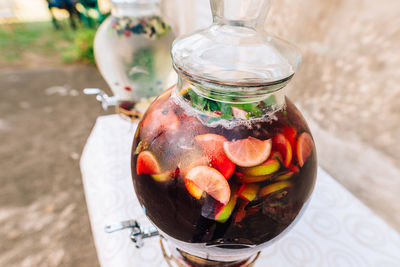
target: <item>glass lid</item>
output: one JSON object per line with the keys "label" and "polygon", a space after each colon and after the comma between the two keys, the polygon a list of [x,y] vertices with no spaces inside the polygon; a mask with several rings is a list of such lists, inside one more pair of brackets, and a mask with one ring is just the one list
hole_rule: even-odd
{"label": "glass lid", "polygon": [[260,85],[274,83],[290,79],[293,75],[300,61],[300,55],[297,49],[286,41],[270,35],[264,31],[264,24],[270,5],[270,0],[210,0],[213,17],[213,24],[209,27],[178,39],[174,43],[171,51],[175,69],[197,80],[204,80],[209,82],[227,84]]}

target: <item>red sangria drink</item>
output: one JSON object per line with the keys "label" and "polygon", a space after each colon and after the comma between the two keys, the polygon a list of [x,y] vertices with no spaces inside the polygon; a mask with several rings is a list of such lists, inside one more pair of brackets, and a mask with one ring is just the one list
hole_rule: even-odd
{"label": "red sangria drink", "polygon": [[138,126],[132,149],[132,174],[135,191],[144,211],[173,249],[179,252],[187,266],[245,266],[247,259],[274,241],[293,226],[306,207],[315,183],[317,166],[317,158],[313,139],[305,120],[295,106],[285,95],[285,86],[293,76],[299,59],[297,50],[288,43],[272,37],[267,39],[254,21],[262,20],[266,14],[259,14],[260,7],[268,8],[268,0],[235,1],[241,11],[250,1],[258,7],[247,12],[236,13],[236,9],[229,9],[229,1],[211,0],[215,23],[205,30],[177,39],[172,48],[172,57],[179,79],[177,85],[162,93],[150,106]]}

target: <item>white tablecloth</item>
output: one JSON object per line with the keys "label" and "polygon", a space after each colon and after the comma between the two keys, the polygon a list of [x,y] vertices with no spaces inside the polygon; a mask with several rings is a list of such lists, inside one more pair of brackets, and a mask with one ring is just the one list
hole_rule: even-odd
{"label": "white tablecloth", "polygon": [[[392,266],[400,267],[400,235],[320,168],[318,172],[317,183],[309,206],[301,219],[289,233],[275,244],[263,250],[255,266],[328,266],[337,267],[356,266],[387,267]],[[130,230],[125,230],[109,234],[104,233],[104,225],[134,218],[141,222],[142,226],[151,226],[150,222],[146,219],[135,196],[130,173],[130,153],[133,136],[136,126],[122,119],[117,114],[98,118],[95,126],[88,140],[81,158],[81,169],[87,204],[95,243],[101,267],[167,266],[163,258],[159,244],[159,237],[146,239],[144,247],[137,250],[129,238]]]}

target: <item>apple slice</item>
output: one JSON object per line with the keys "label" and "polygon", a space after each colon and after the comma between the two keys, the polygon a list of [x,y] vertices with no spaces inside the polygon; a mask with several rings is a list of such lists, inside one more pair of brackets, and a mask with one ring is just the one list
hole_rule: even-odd
{"label": "apple slice", "polygon": [[249,138],[238,140],[232,141],[228,141],[223,143],[223,148],[226,155],[231,161],[239,166],[244,167],[251,167],[256,166],[267,160],[270,154],[271,150],[271,140],[262,140],[252,137],[247,137]]}
{"label": "apple slice", "polygon": [[219,208],[217,204],[215,215],[215,220],[220,223],[225,223],[230,217],[235,207],[237,199],[237,197],[236,195],[232,195],[228,203],[225,205]]}
{"label": "apple slice", "polygon": [[185,178],[190,181],[201,190],[204,191],[215,199],[225,205],[227,204],[230,198],[231,193],[229,185],[225,178],[220,172],[213,168],[206,166],[198,166],[193,168],[188,171]]}
{"label": "apple slice", "polygon": [[280,175],[273,180],[276,181],[284,181],[289,179],[293,177],[292,176],[296,173],[292,171],[290,171],[285,173],[281,175]]}
{"label": "apple slice", "polygon": [[155,174],[151,175],[154,180],[158,182],[164,182],[168,181],[174,176],[175,172],[173,171],[167,171],[159,174]]}
{"label": "apple slice", "polygon": [[274,159],[270,159],[258,166],[249,168],[242,168],[241,171],[242,171],[244,175],[253,176],[263,176],[272,174],[278,170],[279,170],[280,166],[280,164],[278,160]]}
{"label": "apple slice", "polygon": [[272,174],[268,175],[253,176],[245,175],[239,172],[235,172],[237,179],[240,183],[255,183],[265,181],[272,178],[273,176]]}
{"label": "apple slice", "polygon": [[160,166],[156,158],[153,154],[153,153],[147,150],[145,151],[140,152],[137,159],[136,168],[137,175],[146,174],[158,174],[162,171],[161,170]]}
{"label": "apple slice", "polygon": [[264,187],[260,190],[259,195],[260,198],[265,196],[279,191],[290,187],[294,185],[293,184],[291,181],[282,181],[275,183]]}
{"label": "apple slice", "polygon": [[260,185],[252,184],[245,184],[241,186],[238,192],[238,195],[245,200],[249,201],[249,202],[254,200],[257,196],[260,187],[258,186]]}
{"label": "apple slice", "polygon": [[227,141],[227,139],[220,135],[214,134],[208,133],[210,134],[205,134],[196,136],[195,139],[202,149],[206,155],[208,159],[211,166],[216,169],[227,179],[231,177],[234,172],[235,168],[235,164],[225,155],[223,147],[223,143]]}
{"label": "apple slice", "polygon": [[185,186],[188,191],[194,198],[199,199],[203,196],[204,191],[202,190],[198,187],[190,180],[185,178],[184,180],[185,184]]}
{"label": "apple slice", "polygon": [[292,148],[290,143],[286,137],[283,134],[279,133],[273,137],[272,146],[272,150],[275,151],[279,151],[281,154],[284,160],[283,163],[285,167],[288,167],[290,164],[292,160]]}
{"label": "apple slice", "polygon": [[310,155],[311,155],[314,145],[311,135],[306,132],[304,132],[299,135],[297,142],[297,157],[300,167],[303,167],[304,164]]}

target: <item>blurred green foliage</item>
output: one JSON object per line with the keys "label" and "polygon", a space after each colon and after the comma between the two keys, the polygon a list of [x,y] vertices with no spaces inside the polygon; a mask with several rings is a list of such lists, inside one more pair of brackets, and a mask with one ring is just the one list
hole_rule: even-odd
{"label": "blurred green foliage", "polygon": [[79,27],[76,31],[71,29],[67,20],[59,22],[63,29],[55,30],[51,22],[36,22],[26,23],[6,24],[0,25],[0,66],[20,65],[29,64],[29,62],[24,62],[24,58],[28,55],[30,59],[40,58],[58,64],[80,62],[88,64],[95,64],[93,49],[93,43],[96,29]]}
{"label": "blurred green foliage", "polygon": [[95,61],[93,47],[94,40],[96,29],[90,28],[83,28],[76,32],[73,43],[68,50],[64,51],[62,55],[63,61],[67,63],[76,62],[83,62],[83,63],[95,65]]}

